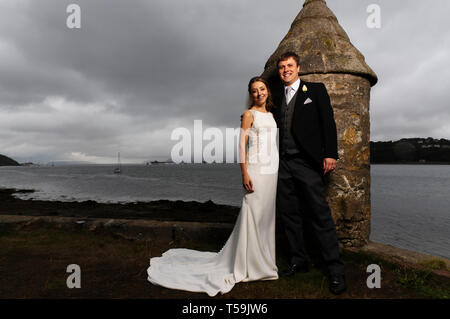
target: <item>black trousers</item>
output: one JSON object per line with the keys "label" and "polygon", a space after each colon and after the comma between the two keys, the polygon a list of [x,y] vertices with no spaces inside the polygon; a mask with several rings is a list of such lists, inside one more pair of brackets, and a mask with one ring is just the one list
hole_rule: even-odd
{"label": "black trousers", "polygon": [[303,230],[304,218],[309,217],[314,232],[320,245],[321,250],[321,254],[331,274],[344,274],[344,266],[339,256],[339,249],[336,229],[326,197],[326,191],[323,178],[309,163],[307,159],[304,158],[300,155],[284,155],[280,157],[278,176],[277,193],[277,214],[280,214],[288,243],[291,256],[291,263],[296,264],[306,263],[308,261],[303,234]]}

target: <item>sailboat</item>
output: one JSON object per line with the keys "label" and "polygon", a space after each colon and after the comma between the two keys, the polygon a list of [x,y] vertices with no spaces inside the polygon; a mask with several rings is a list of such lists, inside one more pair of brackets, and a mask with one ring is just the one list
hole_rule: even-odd
{"label": "sailboat", "polygon": [[121,172],[121,168],[120,155],[120,151],[118,154],[118,168],[117,166],[114,170],[114,174],[120,174]]}

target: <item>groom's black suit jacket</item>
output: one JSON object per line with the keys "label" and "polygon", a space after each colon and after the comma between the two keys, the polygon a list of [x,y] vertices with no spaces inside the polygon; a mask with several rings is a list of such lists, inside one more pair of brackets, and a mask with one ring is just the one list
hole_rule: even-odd
{"label": "groom's black suit jacket", "polygon": [[[337,133],[333,110],[331,106],[329,96],[324,83],[317,83],[301,81],[298,91],[292,119],[291,131],[294,139],[299,149],[307,156],[318,171],[323,172],[323,158],[333,158],[338,159],[337,142]],[[281,123],[280,117],[282,100],[284,96],[284,87],[280,84],[272,90],[273,101],[276,107],[272,111],[279,128]],[[305,104],[303,103],[309,98],[312,102]],[[304,86],[306,86],[306,92],[302,91]]]}

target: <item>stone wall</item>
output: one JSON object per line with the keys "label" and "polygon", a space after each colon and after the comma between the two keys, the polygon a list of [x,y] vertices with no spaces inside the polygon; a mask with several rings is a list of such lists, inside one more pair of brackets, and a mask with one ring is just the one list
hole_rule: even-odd
{"label": "stone wall", "polygon": [[324,83],[329,94],[334,113],[338,134],[338,146],[339,158],[336,170],[328,176],[328,199],[337,228],[338,235],[341,243],[345,246],[361,246],[367,243],[370,235],[370,220],[371,216],[370,203],[370,123],[369,110],[370,84],[367,79],[349,74],[313,74],[300,77],[306,81]]}

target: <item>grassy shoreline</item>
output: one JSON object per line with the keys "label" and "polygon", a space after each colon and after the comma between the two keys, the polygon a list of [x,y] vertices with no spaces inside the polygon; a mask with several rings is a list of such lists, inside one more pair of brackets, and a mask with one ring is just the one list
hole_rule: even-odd
{"label": "grassy shoreline", "polygon": [[[159,256],[169,248],[181,247],[211,251],[219,251],[225,242],[211,238],[207,240],[183,238],[174,241],[169,238],[126,239],[104,228],[88,231],[84,229],[74,229],[70,230],[38,223],[12,224],[0,224],[0,298],[199,298],[209,298],[206,294],[172,290],[152,285],[146,280],[146,271],[150,257]],[[384,299],[423,298],[450,298],[450,280],[435,277],[430,273],[434,265],[428,265],[424,271],[414,270],[390,263],[371,254],[341,250],[346,269],[349,290],[341,296],[334,296],[328,290],[327,277],[322,265],[315,258],[312,272],[305,274],[298,274],[293,278],[237,284],[229,294],[219,295],[214,298],[270,298],[304,298],[313,299],[344,298],[380,298]],[[233,224],[239,212],[239,207],[219,205],[209,202],[158,201],[133,204],[103,204],[92,201],[80,202],[56,202],[18,199],[11,194],[22,190],[10,189],[0,189],[0,215],[9,215],[111,218],[175,221],[192,221]],[[83,281],[82,289],[67,289],[66,284],[66,266],[73,263],[81,265]],[[382,289],[369,289],[366,284],[367,276],[366,267],[375,262],[382,269]],[[277,236],[277,264],[280,271],[286,267],[286,253],[282,242]]]}
{"label": "grassy shoreline", "polygon": [[[186,299],[209,298],[206,294],[168,289],[150,284],[147,280],[146,271],[150,257],[159,256],[169,248],[182,247],[201,250],[218,251],[223,243],[208,241],[196,241],[184,240],[176,242],[158,239],[126,239],[103,230],[91,231],[69,231],[43,225],[23,225],[19,228],[2,225],[0,232],[0,261],[2,277],[0,275],[0,298],[143,298],[147,299],[176,298]],[[351,252],[347,250],[341,250],[342,256],[346,266],[346,275],[349,288],[343,295],[335,296],[329,292],[326,274],[320,265],[315,265],[310,273],[298,274],[291,278],[281,278],[277,280],[239,283],[228,294],[215,296],[216,299],[277,299],[281,298],[290,299],[302,298],[311,299],[397,299],[450,298],[450,282],[432,276],[430,272],[412,270],[397,266],[369,254]],[[70,264],[77,264],[81,267],[82,277],[82,289],[68,289],[66,285],[67,274],[66,267]],[[366,284],[368,274],[366,270],[367,265],[376,263],[380,266],[382,275],[381,289],[369,289]],[[277,257],[277,264],[280,270],[287,265],[280,253]]]}

